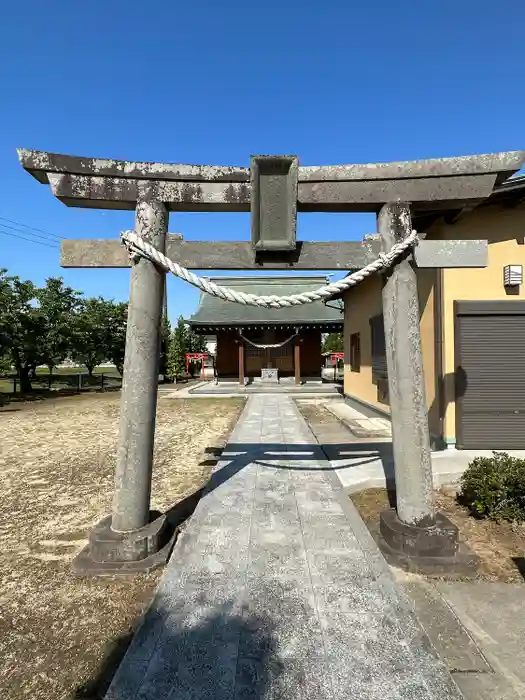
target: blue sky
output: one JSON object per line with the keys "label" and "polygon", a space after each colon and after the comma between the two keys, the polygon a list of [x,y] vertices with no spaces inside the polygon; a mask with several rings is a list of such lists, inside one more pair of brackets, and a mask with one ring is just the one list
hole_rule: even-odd
{"label": "blue sky", "polygon": [[[5,218],[64,237],[118,238],[120,230],[133,227],[133,213],[67,208],[18,166],[16,146],[69,154],[135,160],[247,165],[253,153],[296,153],[303,165],[402,160],[525,148],[523,72],[525,64],[525,3],[521,0],[433,0],[370,0],[366,2],[293,0],[201,2],[95,0],[91,3],[23,1],[4,3],[0,31],[0,79],[2,102],[0,113],[0,232],[0,266],[40,284],[49,276],[62,275],[68,283],[87,294],[127,299],[129,270],[61,270],[58,249],[19,239],[22,229]],[[170,230],[195,240],[249,239],[249,215],[171,213]],[[299,216],[298,237],[309,240],[359,239],[376,228],[373,217],[366,215],[304,215]],[[192,314],[199,292],[172,277],[168,288],[170,317]],[[46,236],[35,240],[52,244]]]}

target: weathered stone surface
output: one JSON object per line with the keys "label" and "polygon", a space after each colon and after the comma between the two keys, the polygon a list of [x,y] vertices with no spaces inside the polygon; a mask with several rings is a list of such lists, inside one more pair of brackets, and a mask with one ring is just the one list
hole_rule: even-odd
{"label": "weathered stone surface", "polygon": [[399,519],[395,510],[391,509],[381,513],[379,532],[377,532],[377,539],[380,549],[390,564],[410,572],[434,575],[457,575],[472,576],[476,574],[479,559],[465,543],[459,542],[457,527],[441,513],[436,514],[434,526],[426,527],[408,525]]}
{"label": "weathered stone surface", "polygon": [[165,515],[158,513],[151,513],[150,522],[140,529],[124,533],[117,533],[111,529],[111,516],[106,517],[90,531],[88,544],[73,561],[73,572],[78,575],[89,576],[104,576],[127,575],[147,572],[166,564],[174,544],[177,533],[170,525]]}
{"label": "weathered stone surface", "polygon": [[100,562],[116,561],[120,562],[135,561],[143,559],[162,548],[168,539],[166,534],[169,530],[169,524],[165,516],[160,514],[153,514],[153,518],[143,527],[128,533],[118,533],[111,529],[111,516],[107,517],[92,530],[89,535],[90,554],[95,561]]}
{"label": "weathered stone surface", "polygon": [[495,174],[469,176],[456,176],[440,178],[424,178],[391,180],[333,181],[299,183],[298,194],[299,210],[316,211],[377,211],[384,202],[408,201],[415,202],[458,201],[488,197],[492,192],[496,178]]}
{"label": "weathered stone surface", "polygon": [[[250,179],[253,174],[248,168],[148,163],[82,158],[19,149],[19,157],[22,165],[41,182],[50,184],[54,194],[68,206],[131,209],[140,198],[149,197],[165,202],[170,210],[199,211],[249,211],[252,197]],[[479,201],[491,194],[494,186],[519,170],[525,159],[525,151],[399,163],[310,167],[298,169],[297,208],[301,211],[377,211],[385,201],[409,201],[422,206],[443,202],[454,208],[461,208],[465,201]]]}
{"label": "weathered stone surface", "polygon": [[[385,275],[382,296],[392,429],[397,502],[397,510],[400,520],[411,525],[427,526],[433,524],[435,516],[433,494],[432,473],[420,331],[420,318],[416,274],[407,256],[394,264]],[[386,250],[404,239],[412,230],[410,208],[406,203],[384,204],[378,216],[378,226]]]}
{"label": "weathered stone surface", "polygon": [[[208,241],[184,241],[169,237],[166,244],[166,256],[189,269],[221,269],[225,270],[250,269],[281,269],[326,270],[333,269],[350,270],[362,268],[376,259],[380,251],[380,246],[355,241],[343,242],[298,242],[296,250],[278,253],[273,252],[255,252],[251,243],[242,241],[216,241],[212,244]],[[126,267],[130,265],[127,251],[120,241],[104,239],[77,239],[61,241],[61,267]]]}
{"label": "weathered stone surface", "polygon": [[154,180],[125,178],[114,178],[80,175],[49,173],[48,178],[53,194],[64,203],[69,206],[117,209],[135,209],[136,203],[144,199],[157,200],[165,203],[170,211],[250,211],[251,189],[249,183],[229,182],[170,181],[158,179]]}
{"label": "weathered stone surface", "polygon": [[[22,166],[41,181],[46,183],[45,172],[63,172],[113,177],[128,177],[212,181],[250,181],[250,168],[235,166],[219,166],[123,161],[109,159],[80,157],[20,148],[18,154]],[[436,177],[470,174],[478,174],[498,172],[507,176],[520,169],[525,160],[525,151],[510,151],[497,153],[396,162],[323,166],[303,166],[299,168],[299,181],[360,180]]]}
{"label": "weathered stone surface", "polygon": [[[362,242],[353,241],[343,242],[297,242],[296,250],[283,252],[255,252],[251,243],[242,241],[214,241],[212,246],[209,241],[184,241],[181,234],[169,234],[166,243],[166,256],[189,269],[219,269],[228,270],[253,269],[270,270],[275,269],[330,270],[357,270],[376,260],[381,250],[381,244],[372,234]],[[413,252],[417,267],[484,267],[487,261],[488,246],[486,241],[433,241],[421,240]],[[119,241],[108,239],[71,239],[61,241],[61,266],[85,268],[94,267],[107,268],[131,266],[127,250]]]}
{"label": "weathered stone surface", "polygon": [[450,240],[446,241],[432,240],[423,240],[414,249],[414,260],[417,268],[472,268],[486,267],[488,263],[488,240]]}
{"label": "weathered stone surface", "polygon": [[458,548],[458,528],[447,518],[442,513],[436,513],[435,524],[427,528],[411,525],[403,522],[399,519],[395,510],[392,509],[381,513],[380,520],[380,531],[383,538],[390,547],[410,557],[427,556],[454,556]]}
{"label": "weathered stone surface", "polygon": [[251,229],[252,243],[257,251],[294,250],[296,245],[297,190],[298,184],[298,156],[251,156]]}
{"label": "weathered stone surface", "polygon": [[127,161],[99,158],[90,158],[50,153],[34,150],[20,148],[18,154],[22,166],[41,182],[48,182],[46,173],[68,173],[82,175],[94,175],[104,177],[174,180],[215,182],[228,181],[248,182],[250,178],[250,171],[248,167],[194,165]]}
{"label": "weathered stone surface", "polygon": [[[121,404],[112,527],[117,532],[135,531],[147,524],[149,517],[158,378],[160,326],[164,296],[164,274],[148,260],[142,258],[132,267]],[[142,201],[137,205],[136,220],[136,232],[160,250],[164,252],[168,221],[168,215],[163,203]]]}
{"label": "weathered stone surface", "polygon": [[405,178],[418,178],[481,174],[485,173],[502,172],[509,175],[520,169],[525,159],[525,151],[511,151],[498,153],[428,159],[409,161],[363,164],[320,166],[304,166],[300,168],[299,177],[300,182],[313,181],[352,180],[377,180]]}
{"label": "weathered stone surface", "polygon": [[[141,198],[149,197],[165,202],[170,211],[249,211],[251,202],[251,183],[152,180],[49,173],[48,178],[53,194],[68,206],[89,207],[116,209],[132,209]],[[466,200],[486,198],[491,194],[496,178],[494,174],[483,175],[424,179],[316,182],[298,183],[297,196],[297,210],[325,212],[336,211],[377,211],[385,201],[410,201],[416,203],[452,202],[456,205]]]}

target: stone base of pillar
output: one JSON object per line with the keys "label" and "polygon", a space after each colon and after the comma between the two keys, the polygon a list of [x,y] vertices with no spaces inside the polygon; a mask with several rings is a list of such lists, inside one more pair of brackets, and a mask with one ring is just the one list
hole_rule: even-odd
{"label": "stone base of pillar", "polygon": [[148,572],[167,563],[176,539],[178,531],[171,526],[166,516],[152,510],[150,517],[150,522],[144,527],[134,531],[121,533],[111,530],[111,516],[106,517],[93,528],[89,535],[89,543],[73,561],[73,573],[83,576],[104,576],[127,575]]}
{"label": "stone base of pillar", "polygon": [[398,517],[394,508],[381,512],[378,536],[378,545],[388,563],[409,572],[430,575],[457,575],[466,576],[475,575],[479,559],[464,543],[460,542],[458,528],[443,514],[437,512],[435,525],[428,527],[421,527],[405,524]]}

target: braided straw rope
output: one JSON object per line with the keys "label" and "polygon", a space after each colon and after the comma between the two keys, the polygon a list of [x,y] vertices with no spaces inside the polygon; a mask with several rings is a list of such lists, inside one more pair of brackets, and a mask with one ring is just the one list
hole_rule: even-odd
{"label": "braided straw rope", "polygon": [[283,347],[294,338],[299,334],[295,333],[289,337],[285,340],[279,343],[267,344],[262,344],[256,343],[252,341],[241,333],[239,333],[240,338],[241,338],[250,345],[256,348],[261,349],[275,349]]}
{"label": "braided straw rope", "polygon": [[388,253],[381,253],[377,259],[360,270],[349,275],[337,282],[331,283],[316,290],[288,296],[260,296],[253,294],[249,294],[217,285],[207,279],[199,277],[177,263],[170,260],[153,246],[142,238],[132,231],[123,231],[121,235],[121,240],[128,250],[133,261],[140,257],[145,257],[167,272],[168,271],[203,291],[226,301],[240,303],[244,305],[277,308],[296,306],[315,302],[329,298],[350,288],[357,285],[369,276],[391,266],[395,259],[401,255],[408,249],[417,244],[418,237],[416,231],[412,231],[406,239],[394,245]]}

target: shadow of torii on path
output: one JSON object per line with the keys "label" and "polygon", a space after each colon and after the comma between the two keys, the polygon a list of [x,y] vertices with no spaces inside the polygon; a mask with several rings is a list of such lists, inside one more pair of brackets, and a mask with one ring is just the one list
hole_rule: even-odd
{"label": "shadow of torii on path", "polygon": [[215,468],[220,463],[203,487],[167,510],[166,514],[171,524],[176,527],[182,524],[193,513],[202,495],[210,493],[235,476],[250,464],[256,464],[273,469],[293,471],[313,471],[332,472],[380,463],[389,489],[394,486],[394,473],[392,447],[391,442],[372,442],[326,444],[306,443],[288,444],[272,442],[262,443],[228,443],[226,447],[207,447],[204,452],[207,457],[199,463],[201,467]]}
{"label": "shadow of torii on path", "polygon": [[206,454],[215,455],[215,460],[208,459],[202,464],[211,466],[216,464],[217,459],[225,463],[212,474],[205,490],[210,491],[220,486],[248,465],[253,463],[268,467],[292,471],[319,471],[332,472],[345,469],[350,469],[369,464],[381,463],[387,483],[394,481],[394,474],[392,442],[386,442],[307,444],[303,443],[289,444],[272,442],[264,443],[230,443],[224,448],[209,447],[205,450]]}

